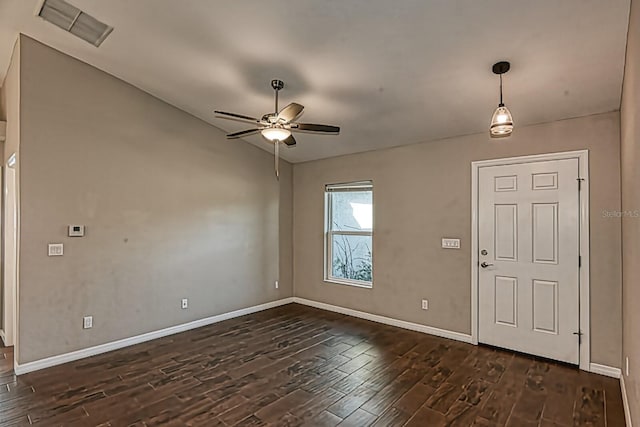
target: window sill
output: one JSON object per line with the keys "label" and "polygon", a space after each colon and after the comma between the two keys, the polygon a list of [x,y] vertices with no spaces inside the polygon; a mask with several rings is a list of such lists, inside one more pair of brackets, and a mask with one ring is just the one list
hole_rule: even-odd
{"label": "window sill", "polygon": [[329,278],[325,278],[323,282],[328,283],[343,285],[368,289],[372,289],[373,285],[374,284],[370,283],[355,281],[344,280]]}

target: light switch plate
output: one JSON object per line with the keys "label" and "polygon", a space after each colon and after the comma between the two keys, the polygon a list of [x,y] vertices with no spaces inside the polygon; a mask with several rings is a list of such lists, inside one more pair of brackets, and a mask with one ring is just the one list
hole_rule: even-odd
{"label": "light switch plate", "polygon": [[442,248],[451,249],[460,249],[460,239],[454,238],[442,238]]}
{"label": "light switch plate", "polygon": [[49,244],[48,245],[48,256],[63,256],[64,252],[64,245],[61,243],[51,243]]}

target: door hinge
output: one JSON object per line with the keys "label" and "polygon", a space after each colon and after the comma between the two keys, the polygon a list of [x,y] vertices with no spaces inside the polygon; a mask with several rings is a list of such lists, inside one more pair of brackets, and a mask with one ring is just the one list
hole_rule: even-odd
{"label": "door hinge", "polygon": [[582,186],[582,182],[586,179],[578,177],[580,178],[577,178],[578,186],[579,191],[580,191]]}
{"label": "door hinge", "polygon": [[579,332],[574,332],[573,334],[578,336],[579,342],[579,344],[581,344],[582,336],[583,335],[582,331],[577,331]]}
{"label": "door hinge", "polygon": [[579,255],[578,260],[578,265],[580,268],[582,264],[581,259],[582,258],[581,255]]}

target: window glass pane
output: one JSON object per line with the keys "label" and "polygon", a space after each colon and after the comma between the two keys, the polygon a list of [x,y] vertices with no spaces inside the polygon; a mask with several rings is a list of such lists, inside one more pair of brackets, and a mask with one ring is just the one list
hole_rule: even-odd
{"label": "window glass pane", "polygon": [[332,235],[332,276],[336,278],[357,280],[371,282],[372,280],[372,236],[346,235]]}
{"label": "window glass pane", "polygon": [[337,231],[368,231],[372,230],[372,191],[350,191],[346,192],[335,192],[331,193],[332,201],[332,208],[331,229]]}

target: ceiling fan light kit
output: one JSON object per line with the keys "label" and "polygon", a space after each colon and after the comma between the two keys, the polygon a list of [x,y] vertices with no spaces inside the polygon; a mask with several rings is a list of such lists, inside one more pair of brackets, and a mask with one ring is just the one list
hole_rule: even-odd
{"label": "ceiling fan light kit", "polygon": [[490,125],[490,134],[492,138],[502,138],[510,136],[513,131],[513,119],[509,110],[503,102],[503,98],[502,75],[509,71],[510,67],[510,63],[506,61],[500,61],[493,65],[492,70],[494,74],[498,74],[500,77],[500,102],[492,117]]}
{"label": "ceiling fan light kit", "polygon": [[263,115],[260,119],[245,115],[216,110],[215,114],[226,119],[242,120],[254,123],[257,127],[250,129],[227,134],[227,139],[235,139],[255,134],[259,132],[266,139],[274,143],[274,147],[276,176],[279,176],[278,166],[279,150],[279,145],[281,141],[289,147],[296,145],[296,141],[292,133],[294,131],[301,131],[324,134],[331,134],[335,135],[340,132],[340,128],[336,126],[293,122],[302,114],[305,107],[295,102],[289,104],[280,111],[278,107],[278,92],[284,88],[284,81],[277,79],[273,79],[270,84],[275,93],[275,108],[274,112]]}
{"label": "ceiling fan light kit", "polygon": [[279,141],[285,141],[291,134],[290,130],[283,127],[272,127],[261,130],[262,137],[263,136],[270,141],[274,142]]}

